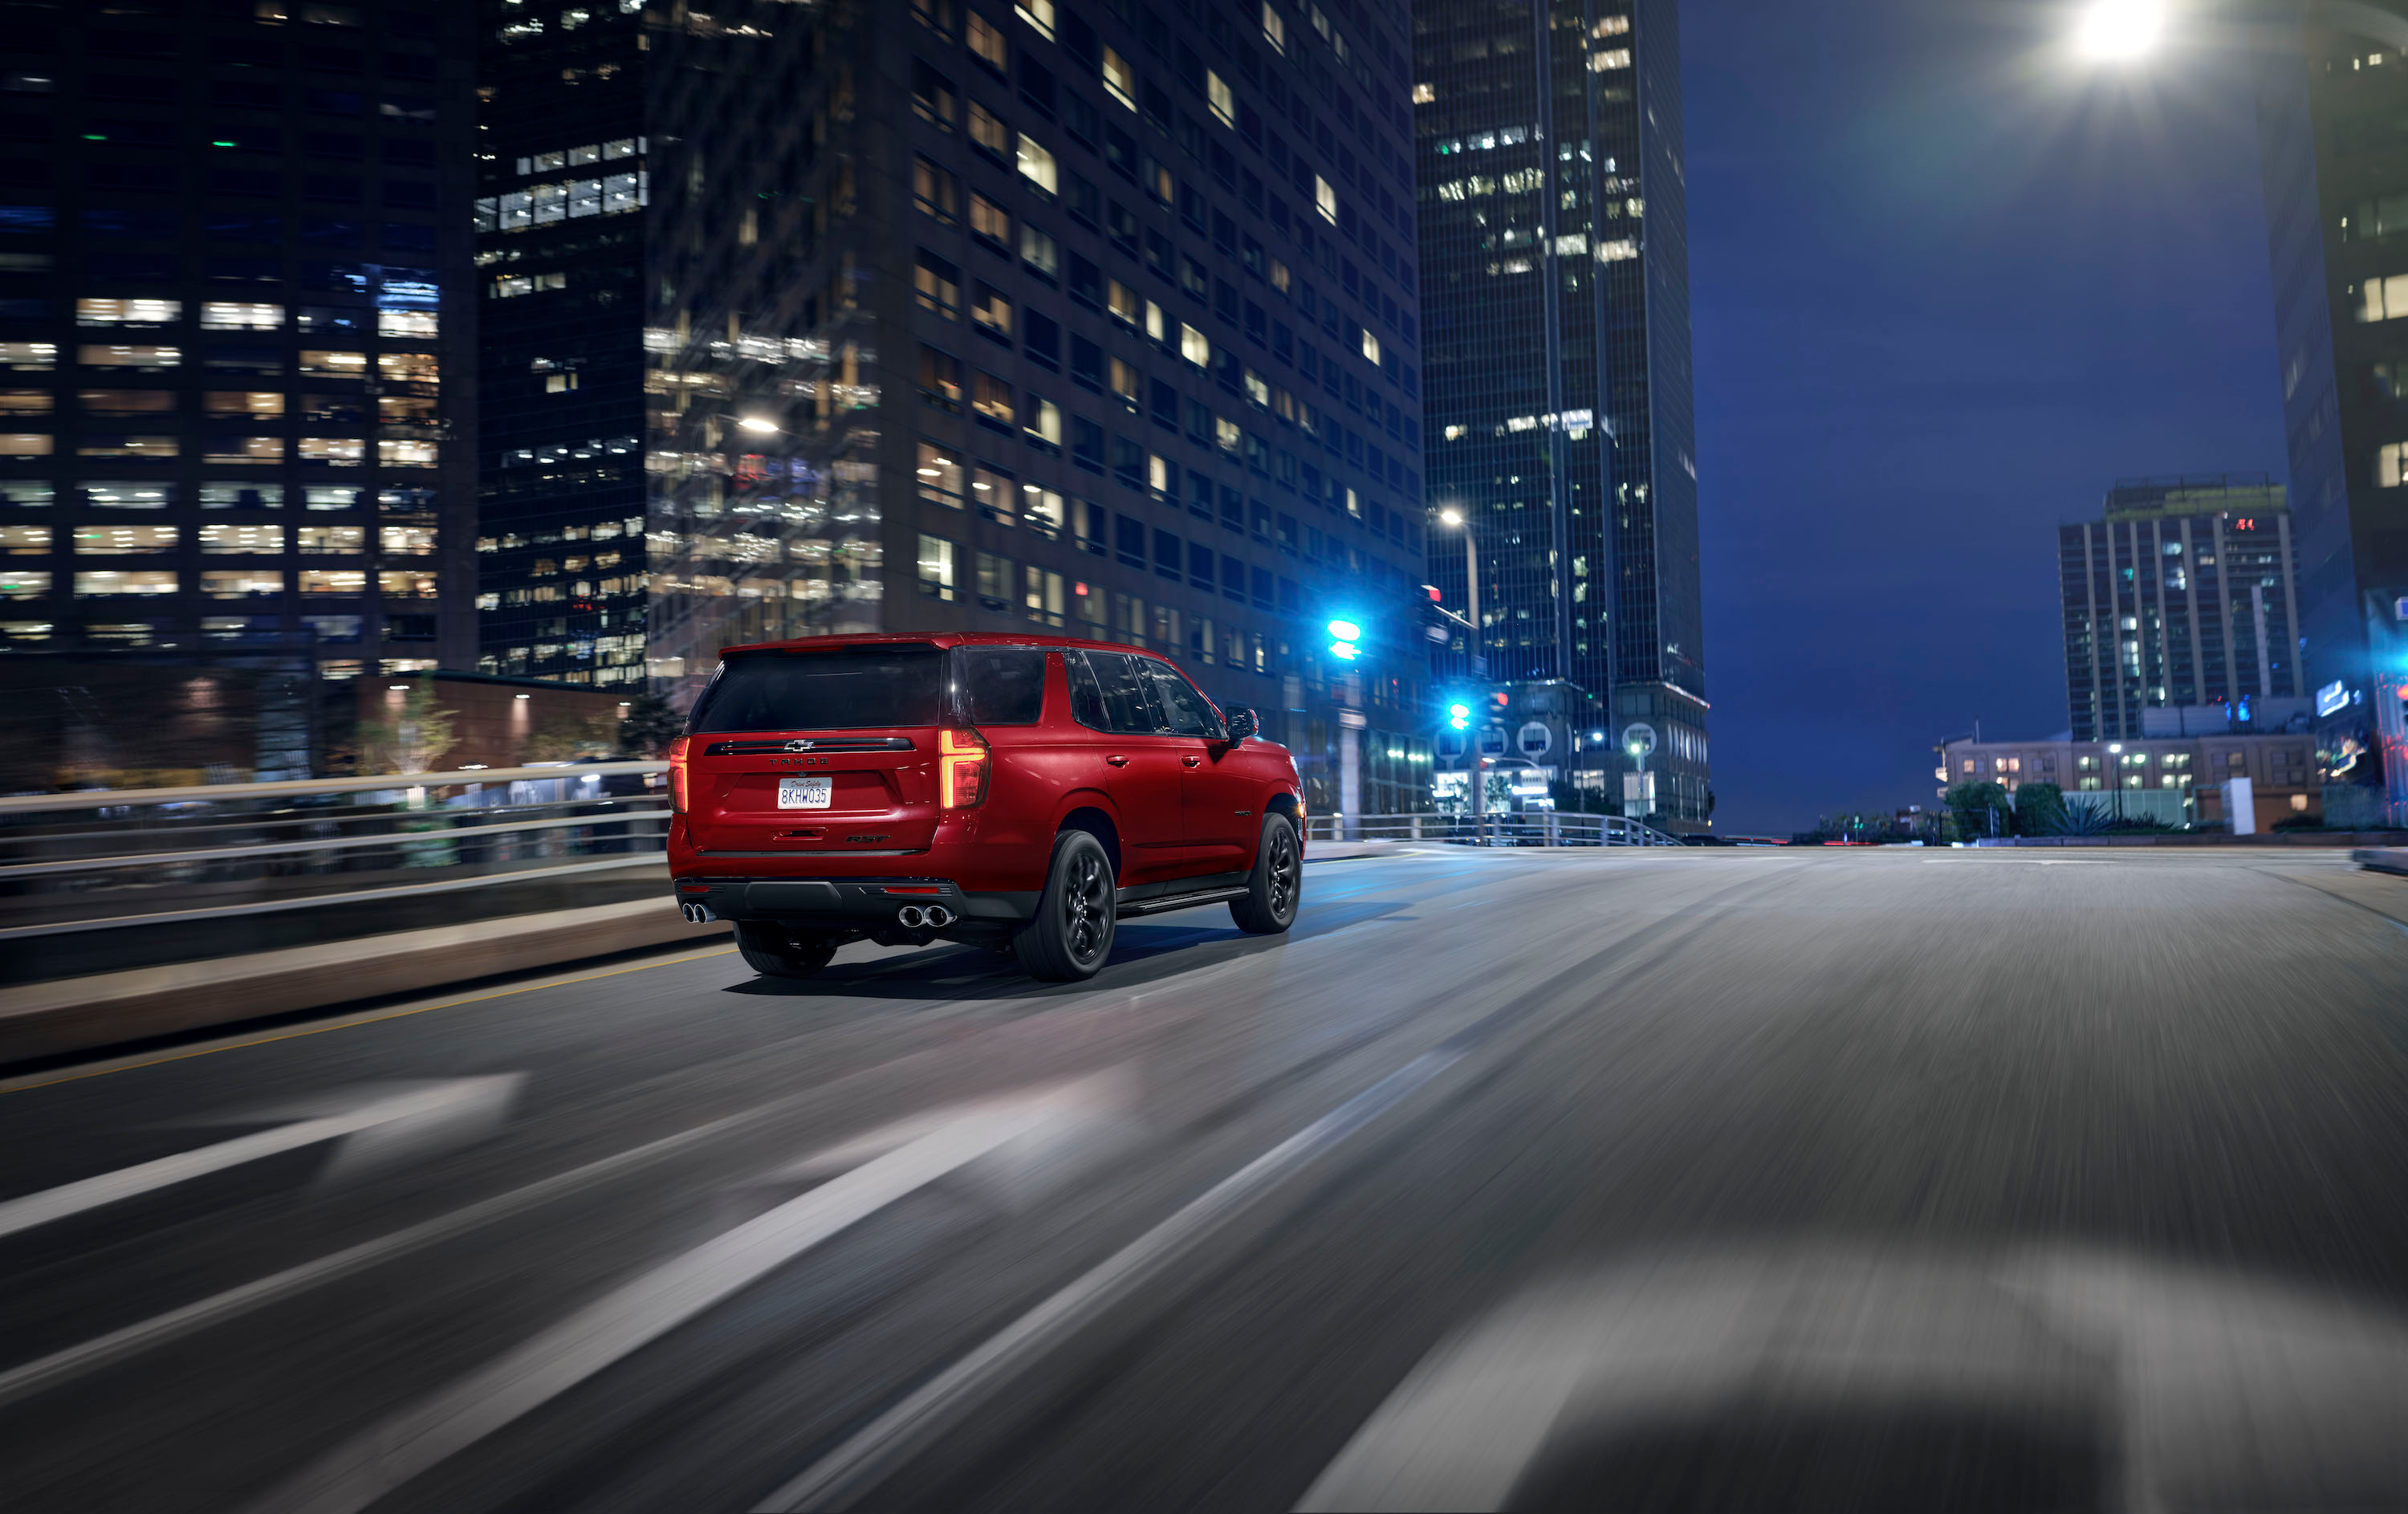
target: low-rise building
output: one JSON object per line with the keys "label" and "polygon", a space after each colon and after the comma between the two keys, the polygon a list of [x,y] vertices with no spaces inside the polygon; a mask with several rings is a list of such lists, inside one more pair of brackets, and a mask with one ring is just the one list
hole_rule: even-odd
{"label": "low-rise building", "polygon": [[2111,742],[2075,742],[2068,732],[2035,741],[1978,741],[1964,737],[1942,743],[1937,776],[1942,796],[1956,786],[1994,781],[2012,794],[2026,784],[2056,784],[2075,805],[2086,793],[2124,793],[2128,815],[2212,828],[2225,824],[2220,786],[2242,776],[2251,780],[2257,830],[2266,830],[2281,820],[2322,818],[2321,788],[2312,733],[2301,732],[2173,734]]}

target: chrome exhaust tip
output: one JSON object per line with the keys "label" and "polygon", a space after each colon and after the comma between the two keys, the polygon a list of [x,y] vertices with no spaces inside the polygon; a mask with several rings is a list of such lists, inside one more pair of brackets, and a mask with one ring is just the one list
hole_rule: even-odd
{"label": "chrome exhaust tip", "polygon": [[925,914],[920,906],[907,905],[898,910],[897,918],[900,924],[909,929],[916,930],[922,928],[925,922]]}
{"label": "chrome exhaust tip", "polygon": [[712,923],[718,917],[708,903],[699,901],[681,901],[681,910],[687,923],[698,925]]}
{"label": "chrome exhaust tip", "polygon": [[932,905],[926,907],[924,913],[926,924],[933,928],[941,928],[951,923],[954,917],[952,912],[940,905]]}

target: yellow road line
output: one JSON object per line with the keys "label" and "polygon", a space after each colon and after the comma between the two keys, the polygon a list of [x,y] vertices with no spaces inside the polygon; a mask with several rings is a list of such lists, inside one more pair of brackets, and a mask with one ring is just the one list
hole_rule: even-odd
{"label": "yellow road line", "polygon": [[459,998],[343,1017],[325,1022],[95,1066],[0,1082],[0,1094],[23,1091],[258,1045],[319,1034],[505,997],[734,954],[733,946],[634,964],[566,978],[552,978]]}

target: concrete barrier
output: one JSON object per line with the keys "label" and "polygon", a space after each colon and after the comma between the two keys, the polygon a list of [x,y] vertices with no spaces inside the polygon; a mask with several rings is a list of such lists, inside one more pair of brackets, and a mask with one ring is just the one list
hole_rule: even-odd
{"label": "concrete barrier", "polygon": [[336,1004],[367,997],[431,989],[486,976],[538,969],[642,947],[724,939],[729,927],[688,925],[668,898],[663,897],[561,911],[520,915],[205,960],[61,979],[0,989],[0,1063],[15,1062]]}

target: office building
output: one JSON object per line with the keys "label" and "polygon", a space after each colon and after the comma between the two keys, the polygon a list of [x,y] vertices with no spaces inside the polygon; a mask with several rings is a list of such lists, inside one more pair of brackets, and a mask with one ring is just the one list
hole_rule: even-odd
{"label": "office building", "polygon": [[[726,643],[853,631],[1043,627],[1170,651],[1218,700],[1254,705],[1301,757],[1314,809],[1392,810],[1426,802],[1419,386],[1405,36],[1383,8],[1222,3],[1199,8],[965,0],[816,7],[743,3],[701,15],[609,5],[560,13],[487,0],[478,244],[483,312],[481,665],[491,672],[691,693]],[[1362,627],[1350,659],[1323,628],[1335,618]],[[1369,775],[1364,757],[1394,750],[1396,778]]]}
{"label": "office building", "polygon": [[2101,520],[2060,525],[2058,549],[2071,732],[2077,743],[2200,729],[2280,728],[2307,709],[2294,628],[2300,624],[2292,516],[2283,488],[2263,475],[2230,474],[2123,480],[2108,491]]}
{"label": "office building", "polygon": [[1942,799],[1959,785],[1996,782],[2013,795],[2028,784],[2049,784],[2061,790],[2069,806],[2102,807],[2109,818],[2153,820],[2172,827],[2223,827],[2222,786],[2236,777],[2251,780],[2257,831],[2268,831],[2285,820],[2313,824],[2324,818],[2315,738],[2305,730],[2273,733],[2173,734],[2126,741],[2072,740],[2063,734],[2041,741],[1982,741],[1963,737],[1942,743],[1937,772]]}
{"label": "office building", "polygon": [[471,349],[467,216],[472,123],[469,19],[455,7],[261,0],[180,5],[130,0],[107,6],[0,5],[0,633],[10,649],[37,653],[248,657],[282,648],[324,677],[416,670],[473,658],[473,499],[460,358]]}
{"label": "office building", "polygon": [[2331,804],[2408,824],[2408,141],[2395,126],[2408,100],[2408,8],[2396,0],[2286,11],[2259,39],[2258,111],[2280,372],[2298,547],[2302,684],[2315,700],[2322,767],[2337,791]]}
{"label": "office building", "polygon": [[[1670,829],[1704,830],[1712,808],[1699,595],[1676,3],[1667,0],[1590,5],[1525,0],[1421,0],[1413,22],[1430,506],[1461,512],[1477,537],[1485,682],[1570,681],[1609,700],[1615,731],[1641,724],[1655,733],[1656,822]],[[1453,605],[1464,602],[1466,555],[1459,534],[1433,526],[1431,570]]]}

